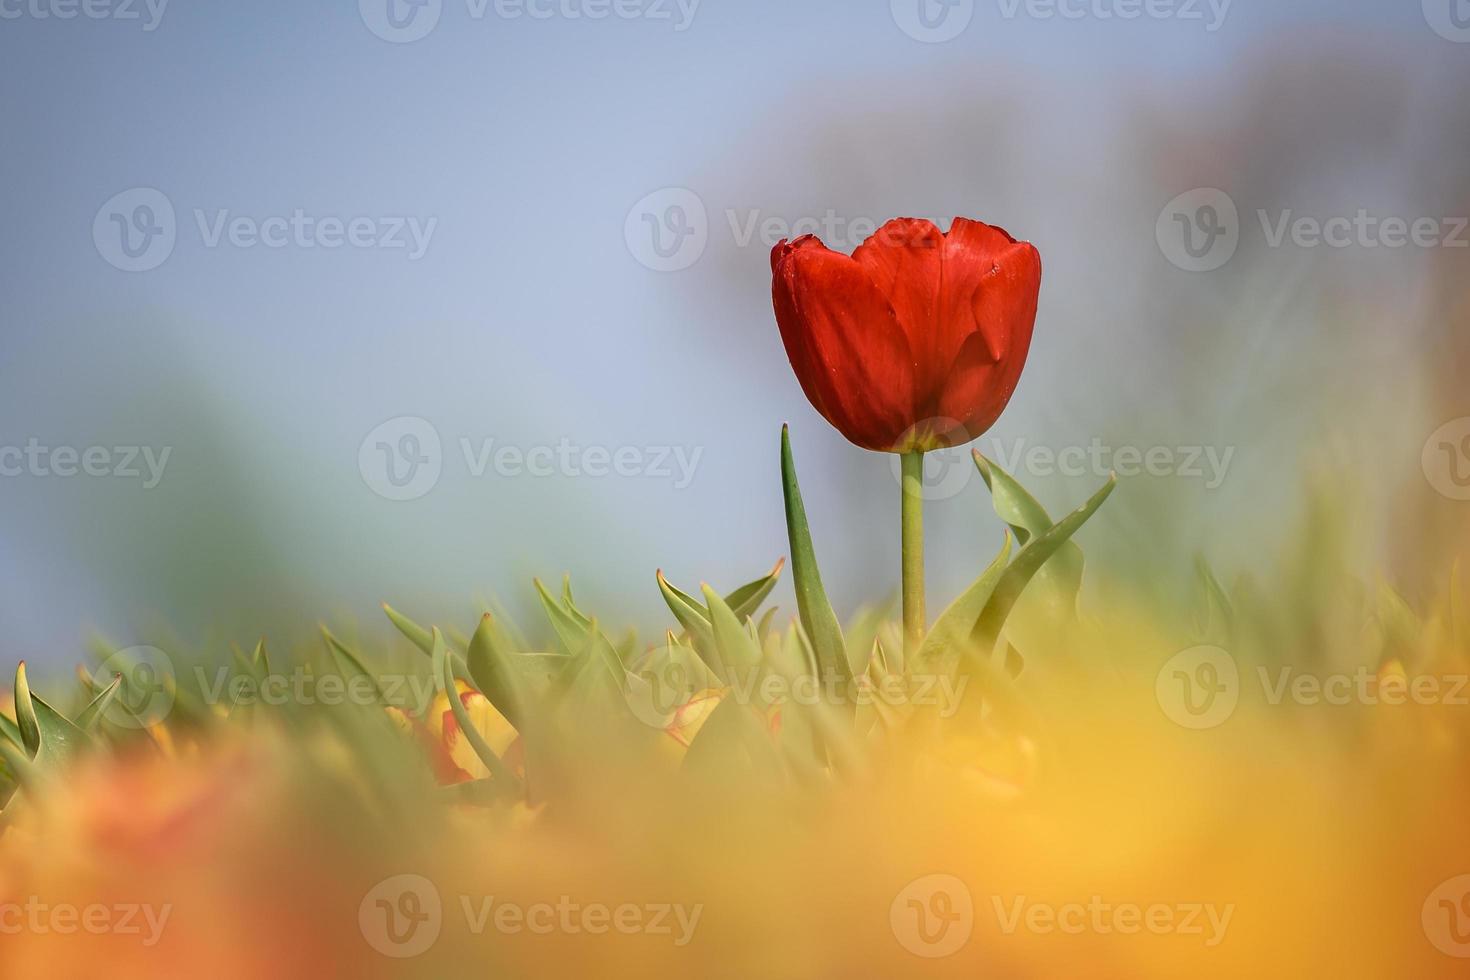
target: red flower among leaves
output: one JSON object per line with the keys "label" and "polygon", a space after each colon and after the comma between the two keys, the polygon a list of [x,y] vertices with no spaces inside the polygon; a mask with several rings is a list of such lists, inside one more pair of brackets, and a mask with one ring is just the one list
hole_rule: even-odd
{"label": "red flower among leaves", "polygon": [[928,220],[901,218],[888,222],[849,256],[828,249],[815,235],[782,242],[772,252],[774,308],[784,344],[800,384],[813,406],[854,444],[871,450],[893,452],[927,451],[972,441],[991,427],[1013,395],[1028,352],[1036,314],[1041,275],[1040,255],[1031,244],[1017,241],[1000,228],[958,217],[947,235]]}

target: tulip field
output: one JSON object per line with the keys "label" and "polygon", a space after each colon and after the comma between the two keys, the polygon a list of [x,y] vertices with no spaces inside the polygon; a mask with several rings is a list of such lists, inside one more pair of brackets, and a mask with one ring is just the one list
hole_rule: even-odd
{"label": "tulip field", "polygon": [[[1351,569],[1306,565],[1292,578],[1229,587],[1199,566],[1193,606],[1172,623],[1078,601],[1087,567],[1077,534],[1106,515],[1111,481],[1072,513],[1054,517],[997,464],[975,454],[995,511],[1011,529],[967,591],[946,601],[911,651],[901,623],[879,609],[839,625],[823,590],[817,558],[826,528],[802,498],[789,436],[782,439],[790,559],[739,588],[683,587],[651,574],[670,611],[666,635],[637,639],[578,603],[571,583],[534,584],[545,619],[515,625],[490,612],[455,623],[422,623],[388,606],[388,633],[355,623],[232,651],[97,648],[73,678],[32,678],[22,665],[1,724],[5,834],[0,840],[0,896],[49,896],[14,904],[0,948],[6,976],[624,976],[1235,976],[1269,962],[1268,976],[1459,977],[1465,888],[1468,741],[1464,705],[1470,619],[1457,578],[1436,607],[1413,610],[1386,585],[1368,586]],[[766,600],[783,574],[794,577],[799,609],[774,609]],[[1329,663],[1300,655],[1325,635],[1352,657]]]}

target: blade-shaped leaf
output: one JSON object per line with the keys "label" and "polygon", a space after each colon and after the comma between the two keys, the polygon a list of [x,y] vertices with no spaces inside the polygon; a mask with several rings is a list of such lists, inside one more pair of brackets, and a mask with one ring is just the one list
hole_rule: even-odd
{"label": "blade-shaped leaf", "polygon": [[568,653],[574,653],[584,645],[590,622],[584,623],[550,594],[539,579],[534,579],[533,583],[545,611],[551,623],[556,636]]}
{"label": "blade-shaped leaf", "polygon": [[95,732],[105,712],[110,706],[120,691],[123,677],[119,674],[114,676],[113,681],[92,699],[75,720],[75,724],[84,731],[90,733]]}
{"label": "blade-shaped leaf", "polygon": [[380,704],[384,702],[383,692],[376,678],[367,671],[359,657],[334,636],[326,627],[322,625],[321,632],[340,674],[350,683],[355,679],[365,680],[370,686],[376,701]]}
{"label": "blade-shaped leaf", "polygon": [[759,669],[762,657],[759,643],[725,601],[707,585],[703,585],[702,592],[711,614],[713,630],[722,661],[726,666],[725,680],[733,683],[750,682],[755,680],[751,673]]}
{"label": "blade-shaped leaf", "polygon": [[943,670],[946,665],[952,665],[952,659],[960,656],[1002,580],[1011,553],[1012,537],[1007,531],[1000,553],[974,583],[942,613],[926,636],[908,669],[913,675],[921,675]]}
{"label": "blade-shaped leaf", "polygon": [[53,765],[61,763],[90,744],[90,739],[84,732],[45,701],[30,691],[24,661],[18,666],[15,690],[17,717],[27,752],[38,765]]}
{"label": "blade-shaped leaf", "polygon": [[430,632],[384,603],[383,608],[388,617],[393,624],[413,645],[426,654],[432,656],[433,650],[433,640]]}
{"label": "blade-shaped leaf", "polygon": [[791,561],[799,614],[808,638],[812,644],[823,672],[832,672],[843,681],[850,681],[853,676],[840,625],[824,590],[812,543],[807,515],[800,490],[790,443],[789,426],[782,426],[781,471]]}
{"label": "blade-shaped leaf", "polygon": [[782,557],[768,574],[737,589],[724,598],[725,602],[742,622],[752,616],[775,587],[778,582],[786,561]]}
{"label": "blade-shaped leaf", "polygon": [[491,615],[487,613],[483,616],[480,624],[470,642],[467,654],[467,664],[472,680],[516,730],[522,730],[525,723],[529,698],[518,669],[510,663],[510,653],[502,647]]}
{"label": "blade-shaped leaf", "polygon": [[[1053,522],[1044,507],[1006,471],[977,451],[972,451],[973,459],[990,491],[995,512],[1014,531],[1021,547],[1052,529]],[[1071,540],[1063,543],[1035,575],[1035,584],[1030,594],[1041,597],[1050,616],[1074,616],[1084,573],[1084,557],[1081,548]]]}
{"label": "blade-shaped leaf", "polygon": [[1007,618],[1027,586],[1049,559],[1055,555],[1090,518],[1115,489],[1117,482],[1115,475],[1085,504],[1042,535],[1035,538],[1021,551],[1004,573],[972,634],[975,646],[974,655],[988,658]]}
{"label": "blade-shaped leaf", "polygon": [[518,788],[518,780],[490,747],[474,724],[464,705],[457,688],[454,668],[441,633],[436,627],[431,634],[432,656],[436,684],[447,700],[452,714],[462,734],[495,780],[508,789]]}

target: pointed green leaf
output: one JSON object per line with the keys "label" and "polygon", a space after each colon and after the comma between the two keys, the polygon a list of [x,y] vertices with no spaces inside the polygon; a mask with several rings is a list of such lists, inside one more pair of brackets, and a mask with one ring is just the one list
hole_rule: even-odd
{"label": "pointed green leaf", "polygon": [[702,592],[711,614],[715,642],[723,662],[726,666],[725,681],[732,683],[748,683],[754,680],[750,673],[759,669],[762,655],[758,641],[750,634],[740,619],[718,594],[707,585],[702,585]]}
{"label": "pointed green leaf", "polygon": [[416,647],[426,654],[432,656],[433,648],[433,640],[430,632],[401,614],[385,603],[383,609],[394,626]]}
{"label": "pointed green leaf", "polygon": [[1055,555],[1090,518],[1115,489],[1117,482],[1115,475],[1085,504],[1042,535],[1035,538],[1019,552],[1014,562],[1006,569],[971,638],[977,646],[973,654],[988,658],[1007,618],[1027,586],[1049,559]]}
{"label": "pointed green leaf", "polygon": [[812,543],[807,515],[801,495],[790,443],[789,426],[782,426],[781,468],[790,553],[799,614],[808,638],[812,644],[823,672],[832,672],[843,681],[851,680],[852,672],[839,623],[823,587]]}
{"label": "pointed green leaf", "polygon": [[41,746],[41,733],[28,681],[25,662],[21,661],[18,665],[14,691],[14,696],[17,724],[22,737],[22,746],[26,751],[28,758],[34,758]]}
{"label": "pointed green leaf", "polygon": [[480,624],[470,642],[467,654],[467,665],[472,680],[504,717],[518,730],[522,730],[526,720],[528,695],[517,668],[510,663],[511,654],[501,646],[492,615],[487,613],[483,616]]}
{"label": "pointed green leaf", "polygon": [[[1047,512],[1024,487],[1002,468],[977,451],[972,451],[973,459],[990,491],[995,512],[1014,531],[1021,547],[1053,528],[1053,522]],[[1084,557],[1081,548],[1071,540],[1063,543],[1036,574],[1031,594],[1039,596],[1052,616],[1074,616],[1084,574]]]}
{"label": "pointed green leaf", "polygon": [[908,669],[912,674],[923,675],[940,671],[963,655],[964,649],[1003,577],[1010,557],[1012,542],[1011,534],[1007,531],[1000,553],[974,583],[942,613],[926,636]]}
{"label": "pointed green leaf", "polygon": [[707,610],[698,602],[669,583],[661,571],[656,571],[656,579],[666,603],[680,624],[693,640],[694,647],[717,676],[724,677],[724,665],[720,660]]}
{"label": "pointed green leaf", "polygon": [[775,587],[778,582],[786,561],[782,557],[768,574],[737,589],[725,597],[725,602],[742,622],[752,616]]}
{"label": "pointed green leaf", "polygon": [[518,788],[518,781],[508,768],[487,744],[470,717],[457,690],[454,668],[441,632],[436,627],[431,634],[432,657],[436,683],[440,692],[445,694],[452,714],[463,735],[496,781],[509,791]]}
{"label": "pointed green leaf", "polygon": [[365,679],[373,691],[375,699],[380,704],[384,702],[383,692],[376,678],[368,672],[358,657],[331,633],[327,627],[321,626],[321,632],[340,674],[350,683],[357,678]]}
{"label": "pointed green leaf", "polygon": [[109,685],[96,695],[77,717],[75,721],[76,725],[84,731],[90,733],[94,732],[100,723],[104,712],[109,708],[121,689],[122,679],[121,674],[117,674]]}
{"label": "pointed green leaf", "polygon": [[558,640],[569,653],[574,653],[584,645],[589,625],[582,622],[551,595],[539,579],[534,579],[533,583]]}

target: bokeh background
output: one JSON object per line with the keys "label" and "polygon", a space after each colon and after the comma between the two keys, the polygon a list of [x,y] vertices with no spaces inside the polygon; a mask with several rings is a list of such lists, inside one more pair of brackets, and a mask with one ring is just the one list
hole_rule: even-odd
{"label": "bokeh background", "polygon": [[[892,215],[982,217],[1038,244],[1047,270],[1032,360],[1011,408],[980,448],[1005,460],[1033,447],[1168,450],[1151,473],[1132,476],[1080,540],[1115,588],[1163,601],[1185,586],[1200,552],[1227,576],[1272,565],[1304,522],[1312,487],[1327,485],[1356,535],[1350,560],[1417,599],[1431,595],[1466,547],[1470,426],[1432,432],[1470,414],[1470,235],[1453,218],[1470,214],[1470,10],[1464,0],[1255,0],[1151,6],[1127,20],[1128,0],[1017,6],[1009,0],[778,0],[628,1],[595,20],[596,0],[481,5],[475,0],[101,4],[99,18],[50,0],[0,0],[0,446],[168,448],[163,479],[43,475],[32,465],[0,478],[0,628],[14,659],[70,663],[94,628],[127,645],[165,621],[183,634],[244,640],[325,620],[375,622],[383,599],[426,619],[467,622],[471,604],[489,597],[524,609],[532,576],[572,575],[585,609],[652,631],[667,623],[652,572],[733,588],[786,553],[777,470],[778,427],[789,419],[829,591],[842,613],[891,597],[897,581],[897,487],[887,458],[849,447],[803,400],[770,315],[768,250],[783,229],[814,220],[835,246]],[[1000,544],[982,484],[959,455],[937,460],[928,522],[934,604],[967,582]],[[1355,232],[1343,247],[1271,238],[1280,221],[1359,214],[1436,222],[1431,242],[1395,247]],[[212,237],[221,220],[257,225],[299,212],[313,221],[367,219],[362,247],[288,235],[282,248]],[[1221,190],[1237,211],[1199,272],[1167,230],[1207,216],[1199,189]],[[462,442],[557,452],[550,475],[472,472]],[[1055,509],[1080,503],[1104,472],[1055,472],[1042,458],[1017,474]],[[421,460],[420,484],[394,488],[379,442]],[[624,447],[630,476],[586,474]],[[429,233],[419,253],[399,219]],[[683,478],[667,447],[695,465]]]}

